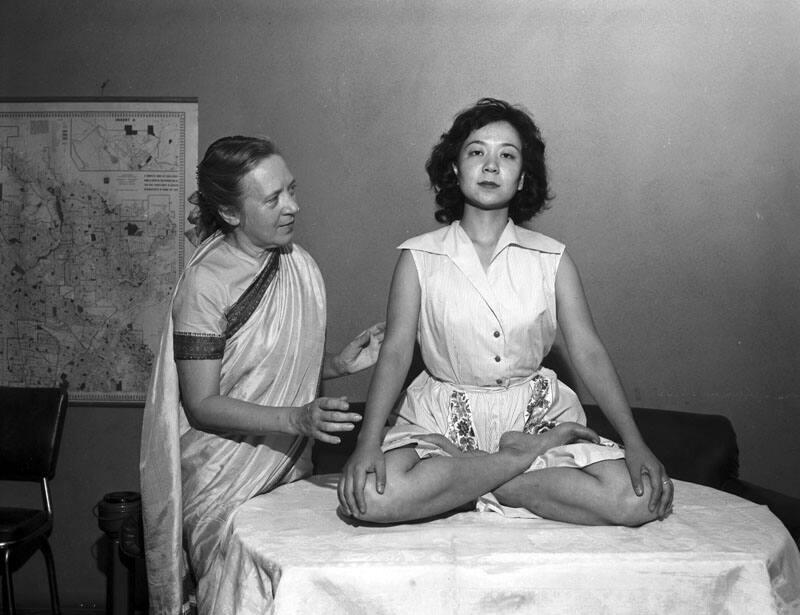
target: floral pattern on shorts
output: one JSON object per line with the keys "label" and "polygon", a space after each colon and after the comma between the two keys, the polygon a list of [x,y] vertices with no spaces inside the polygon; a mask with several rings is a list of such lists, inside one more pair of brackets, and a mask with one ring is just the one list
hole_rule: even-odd
{"label": "floral pattern on shorts", "polygon": [[453,391],[450,397],[448,421],[448,428],[446,437],[464,452],[472,451],[478,449],[470,406],[468,397],[463,391]]}
{"label": "floral pattern on shorts", "polygon": [[532,435],[540,434],[549,430],[556,426],[556,421],[546,419],[545,417],[551,406],[553,401],[553,395],[550,380],[540,374],[536,374],[531,382],[532,396],[526,407],[523,432]]}

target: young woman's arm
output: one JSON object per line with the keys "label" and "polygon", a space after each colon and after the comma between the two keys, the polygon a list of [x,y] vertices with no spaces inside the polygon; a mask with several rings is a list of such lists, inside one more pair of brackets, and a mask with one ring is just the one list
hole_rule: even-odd
{"label": "young woman's arm", "polygon": [[365,512],[363,491],[368,473],[375,473],[377,493],[383,493],[386,481],[384,457],[380,447],[386,420],[400,393],[411,363],[419,316],[421,292],[413,257],[409,251],[403,249],[396,266],[392,280],[387,311],[386,331],[368,393],[363,422],[355,451],[344,466],[338,489],[340,503],[347,513],[357,510]]}
{"label": "young woman's arm", "polygon": [[221,360],[176,360],[181,393],[181,401],[190,424],[197,429],[214,433],[253,435],[263,435],[273,432],[310,436],[322,441],[334,444],[341,442],[339,437],[328,433],[351,431],[354,427],[354,423],[362,419],[358,413],[346,412],[349,406],[345,399],[322,397],[300,407],[279,407],[265,406],[219,395]]}
{"label": "young woman's arm", "polygon": [[626,448],[626,460],[635,492],[641,496],[643,475],[647,475],[652,489],[649,510],[658,510],[659,517],[663,517],[670,506],[673,492],[664,467],[646,445],[636,425],[617,373],[594,325],[577,268],[565,251],[559,265],[556,280],[557,319],[564,338],[571,361],[581,379],[621,437]]}

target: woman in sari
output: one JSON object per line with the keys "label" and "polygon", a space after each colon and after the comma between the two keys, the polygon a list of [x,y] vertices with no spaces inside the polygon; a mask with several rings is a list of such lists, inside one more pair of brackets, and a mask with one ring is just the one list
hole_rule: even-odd
{"label": "woman in sari", "polygon": [[188,264],[176,288],[146,400],[142,435],[141,474],[147,564],[151,613],[178,613],[184,608],[187,579],[195,578],[198,613],[215,613],[214,599],[224,564],[227,526],[235,509],[246,500],[311,473],[311,443],[316,439],[336,444],[338,432],[352,430],[360,415],[349,412],[346,398],[317,397],[319,380],[353,373],[374,364],[383,335],[383,323],[368,328],[336,355],[324,353],[326,306],[324,285],[317,265],[306,251],[292,241],[296,213],[295,182],[285,162],[269,140],[247,137],[227,137],[212,143],[198,167],[198,191],[191,200],[198,206],[201,236],[207,236]]}

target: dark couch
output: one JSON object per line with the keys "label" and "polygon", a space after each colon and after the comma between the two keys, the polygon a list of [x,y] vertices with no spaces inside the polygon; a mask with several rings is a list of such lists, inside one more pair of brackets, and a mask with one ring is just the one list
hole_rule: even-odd
{"label": "dark couch", "polygon": [[[645,440],[664,465],[671,477],[716,488],[767,506],[785,525],[795,541],[800,545],[800,499],[793,497],[743,481],[738,476],[738,461],[739,455],[735,432],[729,418],[719,415],[641,408],[633,408],[634,417]],[[316,442],[313,450],[314,472],[320,474],[339,472],[355,445],[357,430],[343,435],[341,444],[335,445]],[[604,436],[620,442],[618,436],[597,406],[585,405],[588,425]],[[364,403],[351,403],[351,409],[363,413]]]}

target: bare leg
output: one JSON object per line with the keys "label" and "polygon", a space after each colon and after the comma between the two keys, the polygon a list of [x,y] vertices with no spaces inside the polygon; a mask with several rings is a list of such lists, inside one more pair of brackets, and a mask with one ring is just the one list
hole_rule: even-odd
{"label": "bare leg", "polygon": [[414,448],[403,448],[389,451],[385,454],[386,470],[386,486],[383,494],[377,494],[374,478],[368,479],[364,492],[367,513],[355,515],[360,519],[380,523],[393,523],[426,518],[447,512],[466,503],[503,484],[529,467],[535,457],[548,448],[544,438],[531,438],[518,432],[510,432],[501,438],[500,449],[497,453],[475,456],[446,457],[442,456],[420,459]]}
{"label": "bare leg", "polygon": [[544,518],[586,525],[621,525],[635,527],[654,520],[658,517],[655,511],[651,512],[648,507],[650,492],[649,482],[644,481],[644,494],[637,497],[631,485],[628,470],[623,460],[610,460],[596,463],[584,468],[549,468],[521,474],[493,491],[499,502],[506,506],[523,507]]}

